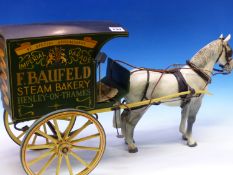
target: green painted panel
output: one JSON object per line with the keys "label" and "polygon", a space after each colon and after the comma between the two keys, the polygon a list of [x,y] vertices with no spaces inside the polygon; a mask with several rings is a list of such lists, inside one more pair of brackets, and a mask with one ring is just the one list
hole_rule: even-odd
{"label": "green painted panel", "polygon": [[9,66],[11,99],[12,117],[14,122],[20,122],[37,118],[48,113],[59,109],[72,108],[76,108],[86,110],[95,108],[95,100],[96,96],[95,91],[96,75],[96,64],[94,59],[104,42],[108,40],[110,36],[105,37],[96,35],[73,35],[71,36],[66,36],[46,37],[34,38],[11,40],[7,40]]}

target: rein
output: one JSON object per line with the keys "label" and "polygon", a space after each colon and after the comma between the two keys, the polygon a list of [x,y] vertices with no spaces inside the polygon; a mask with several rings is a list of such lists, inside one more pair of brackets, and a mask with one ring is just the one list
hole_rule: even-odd
{"label": "rein", "polygon": [[211,74],[214,76],[220,74],[224,75],[228,75],[230,73],[225,71],[226,70],[213,68],[214,72],[214,73]]}

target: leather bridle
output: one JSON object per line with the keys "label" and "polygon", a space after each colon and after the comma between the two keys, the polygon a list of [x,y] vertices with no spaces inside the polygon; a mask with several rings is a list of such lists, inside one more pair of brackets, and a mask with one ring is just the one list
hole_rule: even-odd
{"label": "leather bridle", "polygon": [[232,61],[231,55],[232,57],[232,49],[229,50],[231,51],[227,51],[226,45],[223,44],[223,39],[221,39],[222,41],[222,50],[217,59],[216,62],[217,63],[221,57],[224,51],[225,53],[226,64],[222,65],[223,64],[219,64],[219,67],[223,68],[221,70],[213,68],[215,69],[213,70],[219,73],[225,74],[229,74],[230,72],[225,71],[225,67],[230,65],[231,59]]}

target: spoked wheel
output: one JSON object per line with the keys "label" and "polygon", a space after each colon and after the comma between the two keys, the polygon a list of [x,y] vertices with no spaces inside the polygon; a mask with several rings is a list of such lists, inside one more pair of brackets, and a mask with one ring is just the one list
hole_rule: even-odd
{"label": "spoked wheel", "polygon": [[[104,130],[98,120],[84,112],[72,109],[67,109],[69,110],[56,111],[45,116],[36,121],[29,130],[23,141],[21,148],[21,163],[28,175],[40,175],[44,174],[53,175],[87,175],[95,168],[101,159],[105,149],[106,139]],[[71,122],[67,125],[63,123],[66,118],[75,121],[74,126],[71,126]],[[43,130],[43,126],[46,126],[47,132],[46,134]],[[30,151],[30,149],[40,149],[40,151]],[[47,143],[43,142],[42,139],[48,139]],[[38,138],[35,143],[34,139],[36,136]],[[50,127],[44,123],[49,123]]]}
{"label": "spoked wheel", "polygon": [[[20,146],[22,143],[24,137],[27,131],[27,130],[22,131],[18,130],[14,127],[14,124],[11,118],[11,117],[5,109],[4,112],[4,125],[7,132],[10,137],[14,142]],[[23,122],[18,124],[18,128],[24,128],[22,127],[28,128],[36,121],[34,120],[29,120],[31,121]],[[76,121],[70,118],[64,118],[63,120],[67,122],[73,127],[75,122]],[[47,129],[46,125],[49,125],[49,123],[47,123],[43,125],[43,133],[44,131],[47,135]],[[35,143],[38,135],[34,137],[34,141]],[[48,143],[48,139],[46,138],[44,138],[46,142],[47,143]]]}

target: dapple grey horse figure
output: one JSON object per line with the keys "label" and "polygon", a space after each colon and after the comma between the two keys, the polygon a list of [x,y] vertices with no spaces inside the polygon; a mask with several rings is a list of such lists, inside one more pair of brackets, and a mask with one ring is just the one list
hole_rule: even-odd
{"label": "dapple grey horse figure", "polygon": [[[211,79],[212,74],[215,64],[219,64],[223,69],[225,71],[230,73],[233,67],[233,62],[231,58],[232,54],[232,50],[228,43],[231,37],[232,36],[228,35],[225,40],[221,34],[220,38],[210,43],[204,47],[193,56],[189,63],[180,69],[180,72],[187,83],[189,89],[196,90],[202,90],[207,89],[207,85]],[[162,77],[160,72],[150,71],[144,70],[136,71],[134,70],[130,78],[130,90],[126,97],[125,96],[127,103],[130,103],[140,101],[142,98],[147,99],[157,98],[171,94],[178,93],[179,91],[179,85],[176,77],[171,73],[165,73]],[[171,102],[165,102],[164,104],[172,106],[182,106],[181,119],[180,128],[179,129],[182,134],[183,139],[187,140],[187,145],[194,148],[197,144],[192,135],[192,128],[196,118],[198,112],[202,102],[203,94],[198,97],[194,97],[184,104],[181,97],[179,101]],[[117,124],[121,126],[122,133],[125,137],[125,141],[128,145],[128,149],[130,153],[134,153],[138,151],[138,148],[137,148],[133,138],[135,128],[138,122],[141,118],[149,106],[130,110],[124,110],[121,116],[121,123]],[[145,86],[148,86],[145,93]],[[149,75],[149,81],[148,78],[148,73]]]}

